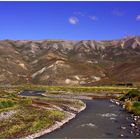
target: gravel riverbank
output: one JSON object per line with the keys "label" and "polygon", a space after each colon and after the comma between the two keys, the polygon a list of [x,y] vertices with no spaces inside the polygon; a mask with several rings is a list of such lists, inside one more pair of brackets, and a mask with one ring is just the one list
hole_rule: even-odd
{"label": "gravel riverbank", "polygon": [[[133,121],[130,123],[131,129],[130,133],[134,133],[136,136],[140,136],[140,116],[137,116],[131,113],[131,117]],[[126,112],[127,110],[125,108],[124,102],[119,101],[114,99],[112,99],[109,101],[117,105],[122,107]],[[121,129],[127,129],[125,127],[121,127]]]}
{"label": "gravel riverbank", "polygon": [[[29,135],[23,138],[26,139],[30,139],[37,138],[43,135],[51,132],[59,128],[64,125],[64,124],[68,122],[72,119],[76,117],[76,114],[74,113],[69,112],[65,111],[63,112],[65,112],[67,117],[63,120],[60,122],[55,122],[55,124],[46,129],[39,132],[37,132],[33,134]],[[83,105],[85,106],[83,106],[78,110],[77,111],[78,113],[84,110],[85,108],[86,110],[86,104]]]}
{"label": "gravel riverbank", "polygon": [[18,110],[9,110],[11,111],[7,111],[0,113],[0,120],[7,119],[11,118],[10,117],[18,112]]}

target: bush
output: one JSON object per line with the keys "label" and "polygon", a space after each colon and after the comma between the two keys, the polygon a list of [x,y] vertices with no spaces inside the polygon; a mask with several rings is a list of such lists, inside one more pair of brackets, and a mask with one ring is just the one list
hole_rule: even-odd
{"label": "bush", "polygon": [[3,105],[0,101],[0,109],[3,108]]}
{"label": "bush", "polygon": [[129,98],[139,97],[140,96],[140,92],[137,90],[132,90],[130,91],[125,95]]}
{"label": "bush", "polygon": [[64,119],[64,114],[65,116],[64,112],[56,110],[49,110],[48,113],[49,114],[49,118],[51,118],[53,120],[58,121],[62,121],[60,120]]}
{"label": "bush", "polygon": [[26,105],[24,106],[28,105],[31,105],[32,103],[32,99],[28,98],[24,98],[26,99],[22,99],[20,102],[21,105]]}
{"label": "bush", "polygon": [[14,106],[15,103],[9,100],[7,101],[1,101],[0,104],[0,109],[5,108],[11,107]]}
{"label": "bush", "polygon": [[8,105],[7,101],[3,101],[1,102],[4,108],[7,108],[8,106]]}
{"label": "bush", "polygon": [[138,108],[140,109],[140,102],[137,101],[133,103],[133,107]]}
{"label": "bush", "polygon": [[132,102],[130,101],[126,101],[125,103],[125,107],[128,112],[132,112]]}
{"label": "bush", "polygon": [[134,89],[130,91],[126,94],[121,97],[120,98],[121,101],[125,101],[126,99],[138,101],[140,98],[140,91],[135,89]]}
{"label": "bush", "polygon": [[133,113],[138,116],[140,116],[140,109],[133,109]]}
{"label": "bush", "polygon": [[30,131],[34,131],[41,130],[41,129],[46,127],[46,128],[53,123],[53,121],[47,117],[44,117],[39,120],[34,121],[31,128],[30,127]]}
{"label": "bush", "polygon": [[14,102],[13,102],[9,100],[8,102],[7,100],[7,103],[8,107],[12,107],[14,104]]}
{"label": "bush", "polygon": [[133,103],[133,105],[132,110],[135,115],[140,115],[140,102],[137,101]]}

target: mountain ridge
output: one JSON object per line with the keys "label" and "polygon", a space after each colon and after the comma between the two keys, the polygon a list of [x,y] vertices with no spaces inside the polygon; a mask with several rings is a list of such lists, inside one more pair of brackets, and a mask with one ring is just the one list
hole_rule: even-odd
{"label": "mountain ridge", "polygon": [[0,84],[16,84],[29,83],[51,85],[91,85],[125,83],[131,83],[140,82],[140,77],[138,73],[140,72],[140,66],[139,62],[140,58],[140,36],[134,36],[116,40],[103,41],[87,40],[74,41],[60,40],[41,40],[37,41],[33,40],[0,40]]}

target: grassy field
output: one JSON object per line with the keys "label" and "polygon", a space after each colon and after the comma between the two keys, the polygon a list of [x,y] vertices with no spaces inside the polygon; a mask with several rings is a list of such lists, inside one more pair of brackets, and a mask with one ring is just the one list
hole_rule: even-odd
{"label": "grassy field", "polygon": [[28,84],[24,85],[20,85],[16,86],[16,89],[20,91],[20,90],[29,89],[36,89],[55,91],[63,91],[78,92],[106,92],[117,93],[115,92],[119,93],[121,92],[122,93],[126,93],[131,90],[133,89],[137,89],[136,87],[132,87],[120,86],[49,86],[37,85]]}
{"label": "grassy field", "polygon": [[57,110],[46,110],[38,108],[36,108],[32,106],[25,106],[27,107],[22,107],[19,112],[12,116],[12,118],[8,119],[1,120],[0,123],[0,138],[20,138],[24,136],[26,136],[35,132],[37,132],[41,130],[42,129],[47,128],[51,125],[55,123],[55,121],[60,121],[65,118],[64,117],[65,113]]}
{"label": "grassy field", "polygon": [[[50,86],[32,85],[28,84],[28,85],[13,86],[7,87],[0,87],[0,138],[20,138],[47,128],[55,123],[55,121],[60,121],[64,119],[66,114],[65,115],[64,111],[58,109],[57,107],[65,109],[67,111],[71,110],[71,107],[76,109],[78,110],[81,106],[85,105],[81,101],[77,100],[71,100],[62,98],[58,98],[36,97],[25,97],[17,96],[18,93],[26,89],[27,90],[35,90],[33,89],[41,90],[56,91],[55,95],[59,91],[67,91],[72,92],[76,94],[76,92],[84,92],[88,93],[93,92],[99,93],[101,92],[114,93],[112,94],[119,93],[124,93],[124,95],[120,97],[120,101],[121,100],[125,101],[126,108],[131,112],[132,112],[137,115],[140,115],[140,95],[139,91],[135,88],[129,87],[119,87],[103,86],[99,87],[95,86],[94,87],[68,86]],[[18,111],[6,119],[1,118],[1,113],[5,112],[7,115],[10,111],[14,111]]]}
{"label": "grassy field", "polygon": [[[41,130],[45,129],[52,125],[57,121],[59,121],[63,120],[66,116],[65,112],[62,110],[60,110],[56,107],[65,107],[63,106],[69,107],[73,107],[79,109],[79,107],[84,106],[82,105],[84,104],[79,101],[73,101],[62,99],[54,99],[38,97],[25,97],[17,96],[18,92],[23,90],[25,88],[17,87],[11,87],[7,88],[0,88],[0,138],[20,138],[40,131]],[[1,114],[3,114],[2,113],[9,114],[7,119],[5,116],[4,119]],[[15,113],[11,115],[10,114],[11,111],[15,111]]]}

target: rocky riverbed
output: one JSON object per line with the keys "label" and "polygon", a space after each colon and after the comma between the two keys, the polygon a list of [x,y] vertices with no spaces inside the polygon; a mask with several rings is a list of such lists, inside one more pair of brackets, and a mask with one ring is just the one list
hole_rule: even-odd
{"label": "rocky riverbed", "polygon": [[[129,125],[131,126],[131,130],[130,133],[132,133],[136,135],[136,136],[140,136],[140,116],[136,116],[136,115],[130,113],[130,115],[132,119],[131,123]],[[117,105],[123,107],[121,108],[125,109],[125,106],[123,102],[113,99],[112,99],[109,101]],[[127,128],[122,126],[121,129],[123,129],[123,130]],[[130,119],[128,117],[125,119]]]}

